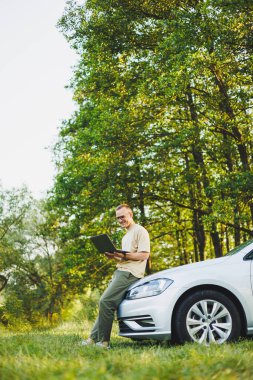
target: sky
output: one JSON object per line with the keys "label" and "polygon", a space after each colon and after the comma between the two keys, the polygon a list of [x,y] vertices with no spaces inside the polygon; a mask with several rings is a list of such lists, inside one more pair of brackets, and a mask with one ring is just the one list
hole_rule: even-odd
{"label": "sky", "polygon": [[19,188],[26,185],[35,198],[42,198],[46,195],[46,191],[53,185],[53,178],[56,172],[53,160],[52,148],[56,141],[60,126],[63,120],[69,118],[75,109],[71,90],[64,87],[69,84],[73,72],[73,68],[79,59],[55,25],[62,14],[66,3],[66,0],[0,0],[0,150],[0,183],[4,189]]}

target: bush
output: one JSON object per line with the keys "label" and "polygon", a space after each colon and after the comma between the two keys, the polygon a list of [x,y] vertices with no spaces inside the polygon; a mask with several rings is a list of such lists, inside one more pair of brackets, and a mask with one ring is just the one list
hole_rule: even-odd
{"label": "bush", "polygon": [[91,321],[95,319],[97,314],[98,308],[98,303],[100,295],[98,291],[92,291],[88,290],[86,294],[80,295],[71,301],[68,305],[68,307],[63,310],[62,315],[62,319],[66,321],[70,321],[81,322],[85,320]]}

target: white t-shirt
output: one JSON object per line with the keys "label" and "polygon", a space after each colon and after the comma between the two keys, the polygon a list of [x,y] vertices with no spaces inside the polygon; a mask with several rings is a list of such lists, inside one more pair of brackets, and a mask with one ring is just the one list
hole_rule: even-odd
{"label": "white t-shirt", "polygon": [[[132,253],[141,252],[150,252],[150,242],[149,235],[147,231],[143,226],[133,223],[124,236],[122,240],[122,250],[124,250]],[[117,264],[117,269],[127,271],[132,273],[135,277],[140,278],[144,277],[146,265],[147,260],[133,261],[135,260],[128,260],[126,261],[122,261]],[[127,253],[126,256],[127,258]]]}

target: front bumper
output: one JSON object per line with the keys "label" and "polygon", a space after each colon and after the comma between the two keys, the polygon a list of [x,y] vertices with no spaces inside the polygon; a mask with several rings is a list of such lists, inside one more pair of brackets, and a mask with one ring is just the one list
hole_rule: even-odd
{"label": "front bumper", "polygon": [[138,339],[171,340],[171,323],[173,310],[178,294],[178,289],[172,289],[170,287],[158,296],[143,298],[135,300],[123,300],[119,307],[118,311],[119,333],[120,336]]}
{"label": "front bumper", "polygon": [[159,331],[154,321],[150,315],[144,315],[142,316],[132,317],[119,319],[119,335],[125,337],[136,339],[145,339],[166,340],[171,340],[171,331],[167,330]]}

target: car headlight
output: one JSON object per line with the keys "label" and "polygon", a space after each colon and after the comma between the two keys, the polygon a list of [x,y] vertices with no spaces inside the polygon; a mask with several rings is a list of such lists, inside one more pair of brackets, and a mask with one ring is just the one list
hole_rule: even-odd
{"label": "car headlight", "polygon": [[126,299],[130,300],[148,297],[155,296],[160,294],[168,288],[173,282],[173,280],[164,278],[161,278],[157,279],[151,280],[141,285],[135,287],[128,291],[126,295]]}

